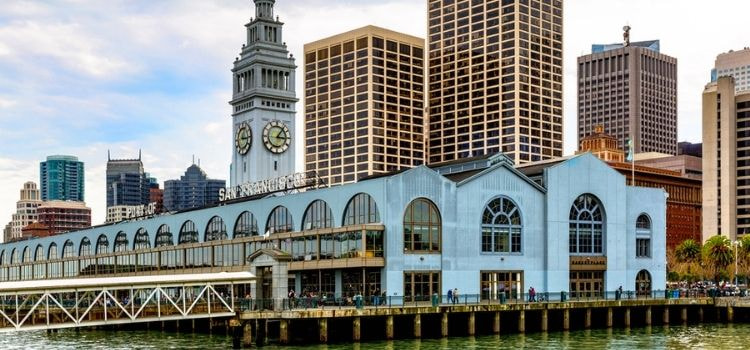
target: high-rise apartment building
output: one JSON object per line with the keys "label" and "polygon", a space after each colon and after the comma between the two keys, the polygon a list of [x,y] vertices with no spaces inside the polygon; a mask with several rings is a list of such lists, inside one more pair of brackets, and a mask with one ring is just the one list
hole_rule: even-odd
{"label": "high-rise apartment building", "polygon": [[39,223],[43,224],[50,230],[52,234],[57,234],[80,229],[91,227],[91,209],[85,206],[85,203],[77,201],[44,201],[37,209]]}
{"label": "high-rise apartment building", "polygon": [[703,241],[715,235],[722,235],[734,241],[739,235],[750,233],[750,91],[736,93],[735,79],[729,76],[721,76],[716,81],[707,85],[703,93],[703,158],[702,188],[703,194]]}
{"label": "high-rise apartment building", "polygon": [[741,50],[737,51],[730,50],[729,52],[718,55],[715,61],[715,66],[711,73],[711,81],[714,82],[721,76],[732,76],[735,80],[735,91],[738,92],[746,91],[750,90],[750,48],[746,47]]}
{"label": "high-rise apartment building", "polygon": [[305,59],[305,166],[307,171],[314,171],[329,184],[337,184],[353,182],[370,175],[395,171],[423,164],[425,159],[424,82],[424,39],[372,26],[360,28],[304,45]]}
{"label": "high-rise apartment building", "polygon": [[61,200],[84,201],[84,163],[80,161],[74,156],[54,155],[47,157],[46,161],[40,162],[40,176],[41,200]]}
{"label": "high-rise apartment building", "polygon": [[144,169],[140,153],[138,159],[114,159],[108,158],[106,173],[107,207],[119,205],[137,205],[148,204],[150,200],[150,190],[149,181]]}
{"label": "high-rise apartment building", "polygon": [[618,139],[620,147],[624,147],[627,139],[632,139],[635,153],[658,152],[673,155],[677,155],[677,59],[660,53],[659,40],[629,43],[629,27],[625,27],[625,40],[624,44],[593,45],[591,54],[578,57],[578,137],[579,141],[590,135],[596,125],[604,125],[604,131]]}
{"label": "high-rise apartment building", "polygon": [[458,0],[454,1],[428,0],[428,107],[429,113],[428,162],[433,163],[497,152],[502,152],[518,163],[548,159],[562,155],[563,141],[563,8],[561,0],[490,0],[480,1]]}
{"label": "high-rise apartment building", "polygon": [[197,165],[193,164],[188,168],[183,176],[178,180],[166,180],[164,186],[164,195],[163,199],[165,210],[175,211],[201,207],[217,203],[219,199],[219,190],[226,186],[226,180],[221,180],[209,179],[204,171]]}
{"label": "high-rise apartment building", "polygon": [[22,236],[22,229],[26,226],[38,220],[37,208],[42,202],[40,199],[40,193],[36,183],[30,181],[25,183],[20,191],[20,197],[16,204],[16,212],[12,215],[10,236],[5,238],[7,242],[9,240],[20,239]]}

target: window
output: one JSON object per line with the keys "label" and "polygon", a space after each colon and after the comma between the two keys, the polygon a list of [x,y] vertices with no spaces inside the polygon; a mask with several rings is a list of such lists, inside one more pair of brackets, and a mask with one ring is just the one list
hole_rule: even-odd
{"label": "window", "polygon": [[371,196],[365,193],[359,193],[350,199],[345,210],[343,224],[344,226],[374,223],[380,222],[380,220],[376,202],[374,200]]}
{"label": "window", "polygon": [[302,230],[308,230],[324,228],[328,228],[333,226],[332,213],[330,208],[326,202],[322,200],[315,200],[307,208],[303,217]]}
{"label": "window", "polygon": [[266,226],[266,233],[271,234],[277,233],[290,232],[293,230],[292,217],[287,208],[283,206],[276,206],[271,213],[268,218]]}
{"label": "window", "polygon": [[404,227],[404,251],[418,251],[439,252],[440,248],[441,220],[436,206],[430,200],[423,198],[418,198],[411,202],[405,211],[403,223]]}
{"label": "window", "polygon": [[253,236],[258,236],[258,231],[257,222],[253,214],[248,211],[244,211],[246,212],[241,213],[237,220],[234,230],[234,238],[246,237]]}
{"label": "window", "polygon": [[168,246],[173,245],[173,236],[168,225],[161,225],[157,231],[155,243],[155,247]]}
{"label": "window", "polygon": [[74,245],[72,241],[68,240],[64,243],[62,258],[64,259],[68,258],[68,260],[63,261],[63,271],[64,277],[72,277],[76,275],[78,271],[77,266],[77,261],[69,258],[74,258],[75,256]]}
{"label": "window", "polygon": [[226,226],[222,218],[218,216],[212,217],[207,225],[204,238],[204,242],[219,240],[225,240],[228,238],[226,230]]}
{"label": "window", "polygon": [[508,198],[502,197],[498,197],[489,202],[485,208],[482,217],[482,252],[510,252],[517,253],[521,252],[521,233],[522,229],[520,213],[516,204]]}
{"label": "window", "polygon": [[590,194],[585,194],[578,197],[574,202],[571,208],[569,219],[569,252],[572,254],[601,254],[603,251],[603,209],[599,200],[594,196]]}
{"label": "window", "polygon": [[635,288],[637,296],[651,296],[651,277],[650,273],[646,270],[640,270],[636,277],[636,283]]}
{"label": "window", "polygon": [[116,236],[114,246],[114,252],[120,252],[127,251],[129,246],[129,242],[125,233],[123,232],[119,232]]}
{"label": "window", "polygon": [[481,300],[495,300],[500,299],[500,294],[505,294],[506,299],[516,299],[522,297],[523,279],[523,272],[499,271],[481,271]]}
{"label": "window", "polygon": [[38,245],[36,248],[35,252],[34,261],[42,261],[46,260],[45,254],[44,253],[44,249],[42,245]]}
{"label": "window", "polygon": [[151,246],[148,233],[144,228],[140,228],[136,233],[135,238],[134,236],[133,250],[145,249],[149,249]]}
{"label": "window", "polygon": [[79,256],[88,256],[92,255],[92,249],[90,240],[88,238],[84,237],[81,242],[79,250]]}
{"label": "window", "polygon": [[195,225],[192,221],[188,220],[188,221],[184,222],[180,230],[178,240],[178,244],[193,243],[198,243],[198,233],[196,229]]}
{"label": "window", "polygon": [[430,300],[430,296],[434,293],[441,295],[440,282],[440,272],[404,272],[404,302],[417,301],[426,301]]}
{"label": "window", "polygon": [[104,235],[103,234],[99,236],[97,240],[97,244],[95,254],[99,255],[100,254],[105,254],[109,253],[109,243],[108,238]]}
{"label": "window", "polygon": [[636,257],[641,258],[647,258],[651,257],[650,242],[651,244],[651,221],[649,217],[645,214],[641,214],[637,219],[636,224]]}

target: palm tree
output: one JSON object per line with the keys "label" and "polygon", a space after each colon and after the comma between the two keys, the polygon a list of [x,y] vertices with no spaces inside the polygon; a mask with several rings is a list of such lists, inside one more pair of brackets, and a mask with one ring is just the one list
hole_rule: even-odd
{"label": "palm tree", "polygon": [[736,247],[737,251],[737,262],[738,270],[736,273],[743,276],[747,282],[748,275],[750,275],[750,235],[746,235],[741,238],[739,247]]}
{"label": "palm tree", "polygon": [[680,243],[675,249],[673,254],[674,256],[674,271],[680,274],[684,280],[695,280],[701,278],[701,257],[702,259],[701,251],[702,249],[701,244],[692,239],[688,239]]}
{"label": "palm tree", "polygon": [[722,273],[727,272],[727,268],[734,260],[734,255],[730,240],[726,237],[717,235],[707,240],[703,248],[704,266],[710,277],[713,278],[717,286]]}

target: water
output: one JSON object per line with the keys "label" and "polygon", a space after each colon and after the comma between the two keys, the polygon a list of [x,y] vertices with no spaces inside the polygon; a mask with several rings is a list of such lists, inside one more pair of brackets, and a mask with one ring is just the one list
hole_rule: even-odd
{"label": "water", "polygon": [[[461,337],[437,339],[382,341],[357,344],[344,344],[293,346],[278,346],[272,345],[262,348],[267,350],[316,349],[324,350],[353,349],[362,350],[385,349],[393,350],[408,349],[439,350],[446,349],[488,349],[511,348],[536,349],[737,349],[746,348],[750,335],[750,324],[706,324],[704,325],[634,328],[630,330],[620,329],[586,330],[566,332],[517,334],[495,336]],[[56,333],[37,332],[7,333],[0,338],[0,349],[143,349],[216,349],[231,348],[232,343],[231,338],[223,335],[213,335],[163,332],[159,331],[124,331],[62,330]]]}

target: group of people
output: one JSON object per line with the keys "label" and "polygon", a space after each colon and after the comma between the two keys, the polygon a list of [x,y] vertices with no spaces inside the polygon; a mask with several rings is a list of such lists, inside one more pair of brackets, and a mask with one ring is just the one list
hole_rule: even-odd
{"label": "group of people", "polygon": [[449,289],[447,293],[447,298],[450,303],[454,304],[458,303],[459,299],[459,293],[457,288],[453,288],[455,289]]}

